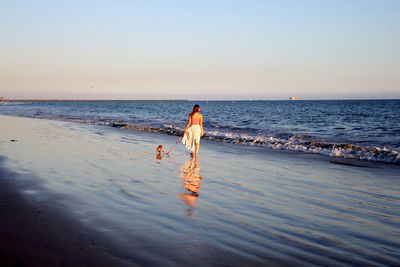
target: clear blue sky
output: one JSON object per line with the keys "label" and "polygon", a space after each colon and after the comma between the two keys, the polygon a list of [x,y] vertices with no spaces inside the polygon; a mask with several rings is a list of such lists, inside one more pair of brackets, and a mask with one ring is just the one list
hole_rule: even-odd
{"label": "clear blue sky", "polygon": [[221,0],[183,1],[118,1],[27,1],[1,0],[0,5],[0,96],[8,97],[49,98],[178,98],[201,99],[286,99],[291,96],[298,96],[305,99],[358,98],[400,98],[400,0],[340,0],[330,1],[308,0],[278,1],[259,0],[225,1]]}

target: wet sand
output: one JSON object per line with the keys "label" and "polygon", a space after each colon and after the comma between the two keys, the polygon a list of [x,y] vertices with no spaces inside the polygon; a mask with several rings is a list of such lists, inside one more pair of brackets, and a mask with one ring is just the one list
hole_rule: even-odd
{"label": "wet sand", "polygon": [[121,266],[149,265],[153,266],[210,265],[236,266],[251,265],[261,266],[364,265],[396,265],[400,263],[399,239],[400,227],[399,166],[362,162],[367,168],[329,162],[330,158],[317,155],[283,152],[212,142],[202,142],[199,161],[192,160],[182,145],[178,145],[170,157],[158,157],[155,152],[157,144],[163,144],[167,151],[175,142],[177,137],[67,122],[0,116],[0,168],[1,198],[0,215],[1,249],[0,265],[45,266]]}
{"label": "wet sand", "polygon": [[[0,167],[0,262],[0,266],[132,266],[122,259],[113,256],[109,248],[94,244],[94,233],[91,238],[88,238],[89,234],[87,229],[68,218],[64,214],[59,212],[46,210],[40,203],[35,203],[18,192],[17,189],[22,190],[25,186],[18,185],[18,179],[25,179],[17,174]],[[35,180],[37,177],[30,176],[29,179]],[[0,160],[0,166],[4,160],[3,156]]]}

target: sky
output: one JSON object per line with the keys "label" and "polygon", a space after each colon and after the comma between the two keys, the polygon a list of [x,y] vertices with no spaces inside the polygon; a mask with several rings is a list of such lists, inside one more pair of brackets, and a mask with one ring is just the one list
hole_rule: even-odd
{"label": "sky", "polygon": [[137,0],[82,1],[0,0],[0,97],[19,98],[118,99],[287,99],[291,96],[297,96],[303,99],[331,99],[400,98],[400,0],[337,0],[333,1],[311,0],[204,0],[200,1],[184,0]]}

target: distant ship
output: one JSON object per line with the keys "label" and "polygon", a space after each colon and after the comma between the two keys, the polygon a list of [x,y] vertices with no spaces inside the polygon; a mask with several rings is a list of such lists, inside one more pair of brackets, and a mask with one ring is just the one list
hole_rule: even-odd
{"label": "distant ship", "polygon": [[300,100],[300,97],[290,97],[290,100]]}

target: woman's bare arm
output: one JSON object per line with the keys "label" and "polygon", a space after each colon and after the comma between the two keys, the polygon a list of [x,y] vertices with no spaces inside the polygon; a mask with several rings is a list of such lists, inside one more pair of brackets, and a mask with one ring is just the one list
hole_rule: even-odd
{"label": "woman's bare arm", "polygon": [[200,120],[201,134],[201,136],[204,136],[203,123],[203,117],[201,114]]}
{"label": "woman's bare arm", "polygon": [[187,132],[188,127],[191,125],[191,116],[189,115],[187,124],[186,124],[185,128],[184,133],[188,133]]}

